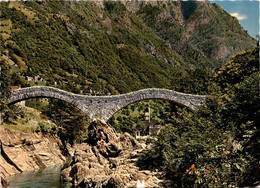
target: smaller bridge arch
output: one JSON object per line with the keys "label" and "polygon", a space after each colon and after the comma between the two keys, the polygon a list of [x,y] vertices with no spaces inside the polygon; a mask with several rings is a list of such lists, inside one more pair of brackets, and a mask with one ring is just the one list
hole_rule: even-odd
{"label": "smaller bridge arch", "polygon": [[166,89],[152,88],[140,90],[133,92],[119,95],[105,96],[88,96],[75,94],[68,92],[53,87],[41,86],[36,87],[30,87],[17,90],[11,93],[11,97],[7,100],[7,104],[12,104],[24,100],[32,98],[38,98],[42,97],[59,99],[67,102],[75,106],[81,110],[93,120],[99,119],[106,122],[118,111],[128,105],[136,102],[151,99],[157,99],[170,101],[186,107],[191,110],[194,111],[201,105],[205,102],[205,96],[187,94],[174,91]]}
{"label": "smaller bridge arch", "polygon": [[52,87],[44,86],[33,86],[35,87],[30,87],[24,88],[17,90],[13,91],[10,97],[7,101],[7,104],[12,104],[25,100],[33,98],[52,98],[61,100],[67,102],[71,104],[79,109],[84,112],[84,105],[83,105],[80,103],[81,95],[79,95],[64,91],[60,89]]}

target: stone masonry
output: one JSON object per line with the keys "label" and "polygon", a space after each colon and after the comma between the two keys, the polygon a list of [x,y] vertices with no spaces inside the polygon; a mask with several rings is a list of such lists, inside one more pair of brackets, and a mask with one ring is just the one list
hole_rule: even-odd
{"label": "stone masonry", "polygon": [[194,95],[182,93],[166,89],[162,89],[154,88],[145,89],[133,92],[119,95],[103,96],[87,96],[75,94],[68,92],[52,87],[42,86],[37,87],[33,87],[23,88],[12,92],[11,97],[7,100],[7,104],[10,104],[32,98],[54,98],[62,100],[67,102],[75,106],[81,110],[93,120],[97,120],[106,121],[110,118],[118,111],[124,107],[130,104],[140,101],[150,99],[158,99],[170,101],[177,104],[184,106],[193,111],[194,111],[201,105],[205,102],[205,96],[199,95]]}

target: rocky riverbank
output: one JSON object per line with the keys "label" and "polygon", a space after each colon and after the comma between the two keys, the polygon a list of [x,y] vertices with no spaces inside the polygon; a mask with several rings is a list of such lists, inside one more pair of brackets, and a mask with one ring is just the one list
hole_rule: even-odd
{"label": "rocky riverbank", "polygon": [[169,182],[158,179],[161,175],[159,172],[143,171],[138,168],[135,164],[137,158],[137,153],[144,149],[144,147],[128,133],[120,134],[116,133],[114,129],[105,124],[97,123],[96,125],[92,124],[89,128],[89,138],[86,143],[75,146],[75,152],[70,166],[62,171],[62,178],[64,181],[68,181],[80,187],[93,187],[97,188],[102,187],[116,187],[120,188],[125,187],[136,187],[139,179],[140,184],[144,184],[144,187],[162,187],[170,185]]}
{"label": "rocky riverbank", "polygon": [[35,171],[42,168],[64,163],[68,156],[73,156],[70,165],[61,172],[61,179],[80,187],[136,187],[138,182],[146,187],[169,187],[171,182],[160,180],[163,175],[159,172],[154,172],[146,170],[141,170],[134,164],[137,160],[137,154],[147,147],[145,144],[140,144],[137,140],[127,133],[122,134],[116,133],[114,129],[106,124],[99,122],[94,122],[89,126],[88,133],[88,138],[85,143],[75,145],[71,148],[62,144],[60,140],[50,135],[35,134],[30,134],[19,131],[15,131],[3,128],[0,129],[1,133],[1,151],[2,159],[0,162],[2,180],[19,173],[27,171]]}

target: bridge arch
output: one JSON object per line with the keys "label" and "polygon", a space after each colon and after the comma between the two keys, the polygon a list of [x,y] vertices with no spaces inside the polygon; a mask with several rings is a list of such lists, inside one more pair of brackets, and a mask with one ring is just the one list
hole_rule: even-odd
{"label": "bridge arch", "polygon": [[7,101],[7,105],[12,104],[29,99],[34,98],[52,98],[61,100],[73,105],[79,109],[84,112],[84,105],[81,105],[79,100],[77,100],[79,95],[67,92],[57,88],[44,86],[37,86],[33,87],[29,87],[20,89],[12,92],[11,96],[10,97]]}
{"label": "bridge arch", "polygon": [[112,110],[104,111],[101,110],[101,117],[106,121],[111,118],[114,114],[123,108],[133,103],[145,100],[153,99],[160,100],[164,100],[186,107],[192,111],[195,112],[198,107],[199,106],[205,102],[205,96],[187,94],[174,91],[166,89],[152,88],[148,88],[150,89],[144,89],[129,93],[118,95],[112,96],[108,96],[113,98]]}
{"label": "bridge arch", "polygon": [[107,121],[118,111],[128,105],[136,102],[146,100],[153,99],[166,100],[184,106],[193,111],[195,111],[197,108],[199,106],[205,102],[205,96],[187,94],[174,91],[166,89],[153,88],[145,89],[129,93],[119,95],[105,96],[88,96],[75,94],[68,92],[53,87],[41,86],[36,87],[29,87],[14,91],[11,96],[7,101],[7,104],[15,103],[26,99],[43,97],[50,98],[54,98],[62,100],[67,102],[75,106],[81,110],[93,120],[99,119],[100,120]]}
{"label": "bridge arch", "polygon": [[160,98],[147,98],[145,99],[137,100],[131,103],[126,104],[118,109],[119,110],[113,111],[112,110],[113,114],[111,115],[110,113],[110,117],[105,121],[108,121],[111,117],[124,108],[132,104],[133,104],[144,101],[149,100],[159,100],[166,101],[176,104],[180,106],[185,107],[191,111],[194,112],[197,110],[193,108],[191,108],[185,105],[172,100]]}

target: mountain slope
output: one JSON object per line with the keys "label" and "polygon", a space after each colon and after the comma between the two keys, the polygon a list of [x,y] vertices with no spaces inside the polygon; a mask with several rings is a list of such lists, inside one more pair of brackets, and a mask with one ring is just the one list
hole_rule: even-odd
{"label": "mountain slope", "polygon": [[[181,65],[181,58],[170,48],[148,27],[143,23],[141,19],[130,13],[126,9],[120,2],[112,3],[108,2],[103,4],[80,2],[82,3],[62,2],[52,2],[15,2],[1,3],[2,21],[2,26],[1,43],[2,59],[6,59],[9,64],[18,66],[24,76],[28,75],[31,76],[39,75],[48,79],[47,82],[53,85],[54,81],[67,83],[69,80],[72,88],[74,84],[88,85],[96,90],[105,90],[111,92],[126,92],[146,87],[170,87],[170,83],[169,74],[174,65]],[[116,13],[112,12],[116,9]]]}
{"label": "mountain slope", "polygon": [[188,1],[175,1],[171,2],[142,2],[135,6],[139,7],[133,11],[140,17],[162,38],[170,43],[172,47],[178,54],[182,56],[186,63],[195,67],[200,66],[207,68],[214,68],[220,64],[222,64],[228,60],[228,57],[239,51],[255,46],[255,40],[249,36],[239,24],[237,19],[231,16],[216,4],[212,4],[208,2]]}
{"label": "mountain slope", "polygon": [[[160,2],[76,2],[56,1],[39,2],[27,1],[25,2],[1,2],[1,27],[0,31],[1,41],[1,59],[11,66],[11,84],[26,86],[36,84],[30,81],[25,81],[25,78],[38,76],[47,82],[35,82],[39,84],[58,85],[58,87],[77,93],[93,90],[106,94],[122,93],[149,87],[160,87],[195,93],[200,93],[184,83],[187,79],[191,82],[201,82],[193,75],[204,72],[200,70],[196,71],[198,67],[214,68],[237,50],[253,46],[254,40],[247,35],[233,18],[228,15],[223,16],[219,7],[207,3],[195,2],[188,4],[181,2],[164,3]],[[214,29],[216,22],[226,23],[224,32],[224,26],[214,33],[212,28],[207,31],[202,28],[211,25]],[[233,30],[226,26],[231,24]],[[205,19],[202,15],[208,15]]]}

